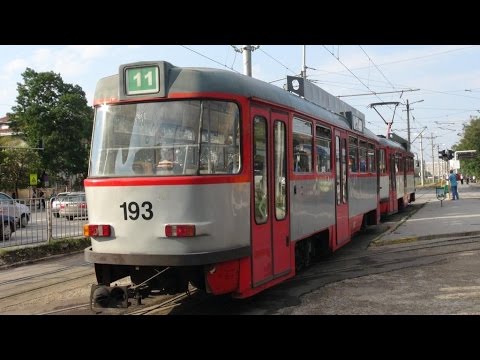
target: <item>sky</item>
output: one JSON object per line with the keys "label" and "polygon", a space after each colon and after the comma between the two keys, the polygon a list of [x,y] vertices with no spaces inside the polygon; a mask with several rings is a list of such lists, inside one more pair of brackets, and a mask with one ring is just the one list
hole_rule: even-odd
{"label": "sky", "polygon": [[[424,160],[431,161],[433,143],[435,160],[438,156],[437,149],[449,149],[461,139],[463,126],[469,123],[471,117],[480,117],[480,46],[463,45],[305,45],[307,78],[325,90],[341,99],[365,114],[366,122],[365,126],[376,134],[386,135],[387,126],[383,119],[393,122],[392,131],[407,140],[407,99],[409,103],[412,150],[420,159],[422,137]],[[17,83],[22,82],[21,74],[28,66],[38,72],[53,71],[60,74],[65,82],[80,85],[86,94],[88,102],[92,106],[95,87],[100,78],[118,73],[119,65],[137,61],[164,60],[176,66],[218,68],[243,73],[243,54],[236,51],[241,45],[33,45],[0,45],[0,117],[4,116],[16,103]],[[256,45],[257,49],[252,54],[252,76],[282,88],[287,75],[299,75],[303,65],[303,45]],[[374,106],[380,115],[369,104],[380,102],[401,102],[394,113],[395,106],[388,105]]]}

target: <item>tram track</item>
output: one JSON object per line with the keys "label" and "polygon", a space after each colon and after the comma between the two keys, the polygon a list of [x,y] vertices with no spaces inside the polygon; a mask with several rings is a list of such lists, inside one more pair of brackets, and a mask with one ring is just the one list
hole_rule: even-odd
{"label": "tram track", "polygon": [[0,300],[3,300],[17,296],[22,295],[33,292],[46,289],[52,287],[69,282],[76,281],[83,278],[91,276],[93,276],[93,272],[89,269],[88,273],[84,273],[84,271],[79,271],[74,273],[75,275],[79,273],[81,273],[81,275],[73,277],[74,278],[62,279],[61,281],[57,281],[43,285],[38,286],[23,290],[19,292],[12,293],[4,296],[0,296]]}
{"label": "tram track", "polygon": [[[73,306],[69,306],[48,311],[37,314],[38,315],[52,315],[82,309],[89,310],[98,315],[167,315],[169,310],[175,307],[183,304],[185,300],[189,299],[199,291],[196,289],[192,289],[188,292],[165,296],[168,297],[157,304],[148,305],[145,307],[141,307],[141,305],[133,305],[132,308],[112,309],[107,308],[103,309],[98,308],[94,309],[90,309],[90,303],[85,303]],[[131,309],[135,309],[132,312]]]}
{"label": "tram track", "polygon": [[435,247],[451,246],[454,245],[470,243],[480,243],[480,236],[462,236],[456,237],[452,236],[441,240],[417,240],[416,242],[399,244],[388,245],[368,250],[369,253],[360,255],[350,256],[344,256],[333,259],[323,259],[318,261],[317,263],[332,264],[336,262],[342,262],[359,259],[376,255],[400,253],[405,252],[427,249]]}
{"label": "tram track", "polygon": [[145,308],[136,310],[128,313],[125,315],[161,315],[162,311],[170,310],[172,308],[177,306],[182,305],[182,301],[190,298],[199,291],[197,289],[193,289],[186,292],[178,295],[174,295],[163,301],[161,303],[152,305]]}
{"label": "tram track", "polygon": [[[448,256],[463,253],[467,251],[480,251],[480,246],[477,246],[447,251],[442,251],[422,255],[404,256],[397,258],[380,261],[378,258],[385,255],[400,254],[406,254],[413,251],[431,250],[436,248],[441,249],[446,247],[462,245],[476,244],[480,244],[480,236],[474,239],[476,240],[461,238],[451,238],[447,240],[440,241],[436,241],[435,244],[430,244],[422,246],[409,246],[408,248],[380,251],[373,253],[359,256],[345,257],[320,264],[321,267],[333,265],[340,263],[357,261],[357,264],[340,267],[332,266],[328,269],[317,271],[313,274],[305,275],[298,275],[288,281],[291,283],[303,280],[311,280],[334,274],[350,272],[355,271],[362,272],[366,271],[368,274],[368,269],[376,268],[377,270],[382,267],[404,263],[409,267],[416,261],[429,258],[440,257],[439,262]],[[390,269],[385,271],[391,271]]]}
{"label": "tram track", "polygon": [[51,315],[74,310],[82,309],[84,308],[85,309],[89,308],[90,304],[88,303],[84,304],[82,304],[74,306],[67,307],[41,313],[40,313],[34,315]]}
{"label": "tram track", "polygon": [[[13,284],[22,282],[28,280],[32,280],[38,278],[40,278],[44,276],[51,275],[69,270],[78,267],[91,267],[91,264],[84,262],[84,263],[74,266],[66,266],[57,269],[39,273],[35,273],[35,274],[4,281],[0,281],[0,286],[9,284]],[[93,268],[92,271],[93,273]]]}
{"label": "tram track", "polygon": [[[432,259],[426,265],[442,261],[450,256],[468,251],[480,251],[480,237],[472,238],[458,237],[435,241],[434,243],[415,244],[407,245],[402,243],[401,248],[397,247],[393,249],[376,249],[368,253],[357,256],[346,256],[341,258],[329,260],[325,262],[316,263],[320,269],[310,274],[303,275],[299,274],[288,282],[293,285],[297,282],[308,281],[324,278],[328,283],[340,281],[349,278],[353,278],[386,272],[410,267],[418,265],[419,260]],[[212,297],[204,296],[197,290],[193,288],[187,293],[172,295],[161,295],[167,297],[162,299],[157,304],[135,305],[125,309],[97,309],[94,313],[101,315],[166,315],[171,314],[172,310],[180,306],[180,313],[195,313],[195,309],[200,303],[204,308],[201,313],[216,313],[222,309],[209,309],[208,300]],[[77,310],[90,310],[90,303],[85,303],[40,313],[42,315],[50,315],[73,312]],[[437,248],[435,253],[421,254],[411,254],[416,251],[430,251]],[[461,249],[447,249],[452,246],[461,246]],[[385,256],[397,256],[392,259],[381,259]],[[341,266],[346,261],[349,265]],[[231,306],[229,301],[226,306]]]}

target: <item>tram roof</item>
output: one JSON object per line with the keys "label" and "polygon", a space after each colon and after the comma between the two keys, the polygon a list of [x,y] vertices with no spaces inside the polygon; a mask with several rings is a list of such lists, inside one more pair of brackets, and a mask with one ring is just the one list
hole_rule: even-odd
{"label": "tram roof", "polygon": [[[166,62],[168,71],[166,91],[166,98],[171,94],[194,93],[208,92],[213,93],[227,93],[266,101],[288,107],[297,111],[326,121],[339,128],[343,128],[377,141],[379,138],[367,128],[363,126],[363,133],[352,129],[345,117],[326,108],[289,92],[281,88],[257,79],[241,74],[225,70],[210,68],[176,67]],[[101,79],[98,83],[95,91],[94,104],[115,102],[120,99],[119,74]],[[350,110],[345,107],[345,111]]]}
{"label": "tram roof", "polygon": [[377,135],[379,143],[382,145],[392,147],[403,151],[407,151],[406,150],[402,145],[397,142],[390,139],[388,139],[382,135]]}

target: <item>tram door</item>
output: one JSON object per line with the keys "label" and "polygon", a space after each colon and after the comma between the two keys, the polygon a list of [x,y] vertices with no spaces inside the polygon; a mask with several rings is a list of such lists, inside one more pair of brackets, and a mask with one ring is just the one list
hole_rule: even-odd
{"label": "tram door", "polygon": [[252,266],[253,286],[258,286],[274,278],[290,272],[290,250],[289,227],[287,161],[287,114],[275,112],[267,108],[252,108],[252,115],[253,128],[252,135],[253,142],[252,151],[252,163],[253,175],[251,192],[252,256]]}
{"label": "tram door", "polygon": [[394,153],[389,154],[389,167],[390,167],[389,171],[390,185],[389,184],[390,190],[389,199],[390,203],[389,208],[389,212],[394,213],[392,212],[397,212],[398,208],[397,193],[397,186],[396,182],[397,182],[396,178],[397,170],[396,158]]}
{"label": "tram door", "polygon": [[348,207],[348,198],[347,155],[348,157],[346,146],[347,140],[346,133],[343,131],[335,130],[335,179],[336,189],[335,193],[336,209],[336,244],[340,245],[350,238]]}

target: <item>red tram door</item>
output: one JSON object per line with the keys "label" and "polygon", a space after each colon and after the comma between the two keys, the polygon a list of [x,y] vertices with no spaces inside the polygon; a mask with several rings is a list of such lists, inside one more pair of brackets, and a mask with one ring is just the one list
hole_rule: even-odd
{"label": "red tram door", "polygon": [[252,278],[253,286],[258,286],[270,280],[288,273],[291,269],[290,256],[288,197],[287,158],[287,114],[273,111],[267,108],[252,108],[252,122],[253,126],[252,137],[253,141],[252,152],[253,171],[251,204],[252,244]]}
{"label": "red tram door", "polygon": [[343,131],[335,130],[335,186],[336,188],[335,192],[336,214],[336,245],[338,246],[349,240],[350,236],[348,200],[348,188],[347,165],[347,155],[348,157],[346,146],[347,140],[346,133]]}

